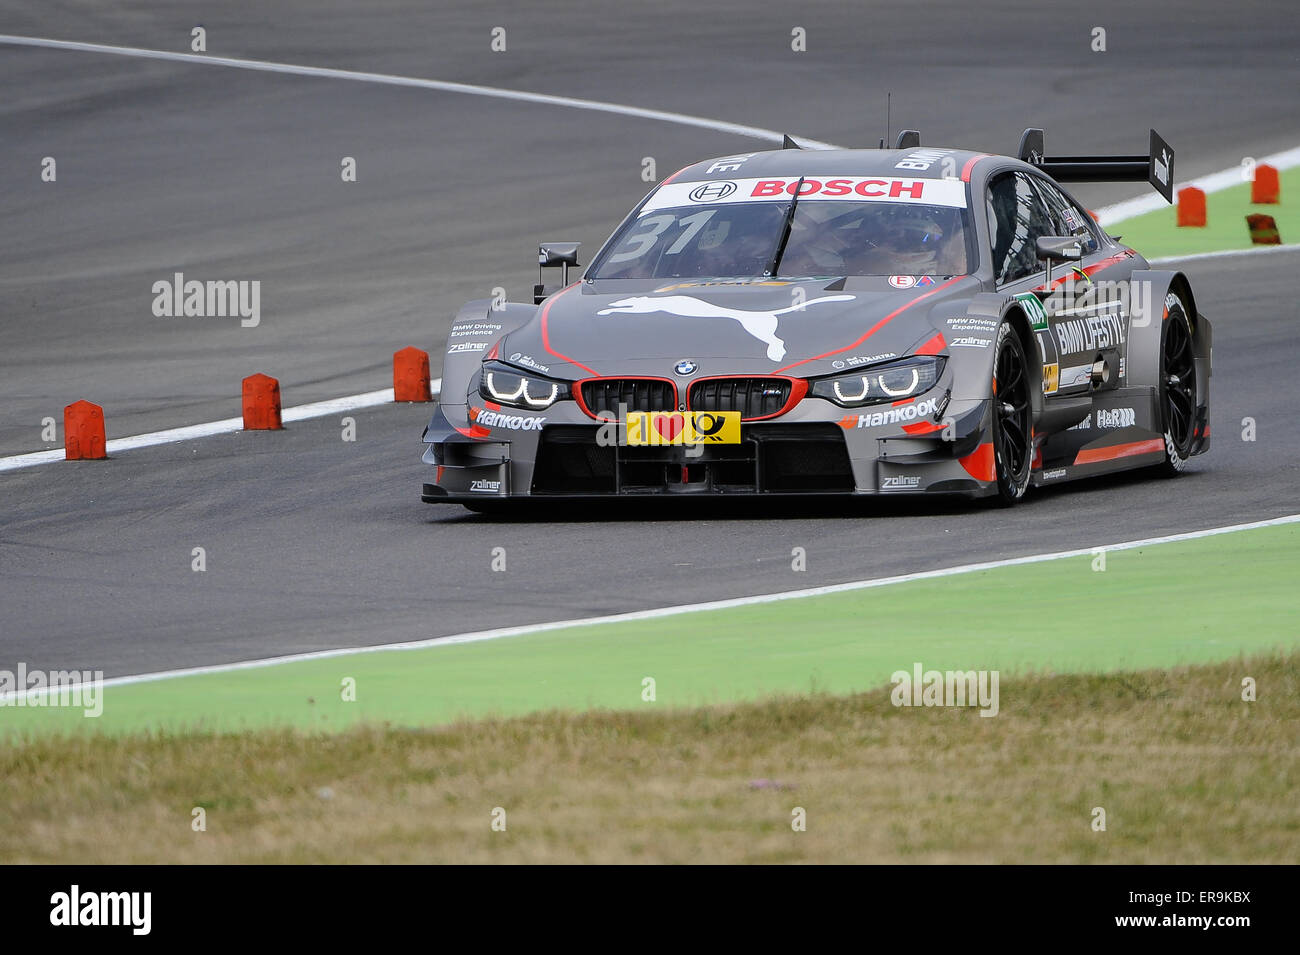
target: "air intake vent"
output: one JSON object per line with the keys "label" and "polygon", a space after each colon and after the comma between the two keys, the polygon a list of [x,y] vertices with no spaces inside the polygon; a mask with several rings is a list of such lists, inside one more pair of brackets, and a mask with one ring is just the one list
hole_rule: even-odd
{"label": "air intake vent", "polygon": [[581,397],[588,414],[600,418],[616,418],[621,405],[625,405],[629,412],[675,411],[676,391],[674,383],[665,379],[632,379],[603,378],[584,381],[581,386]]}
{"label": "air intake vent", "polygon": [[722,378],[701,380],[693,384],[689,393],[689,408],[695,411],[739,411],[743,420],[752,420],[775,416],[783,412],[790,401],[793,383],[788,379],[772,377],[750,377],[746,378]]}

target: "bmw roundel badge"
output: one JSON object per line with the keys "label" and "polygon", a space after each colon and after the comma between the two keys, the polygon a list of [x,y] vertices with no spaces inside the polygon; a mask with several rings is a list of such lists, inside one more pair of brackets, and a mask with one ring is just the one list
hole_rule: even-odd
{"label": "bmw roundel badge", "polygon": [[680,376],[688,376],[694,373],[697,369],[697,364],[690,360],[682,360],[677,363],[674,369],[675,373]]}

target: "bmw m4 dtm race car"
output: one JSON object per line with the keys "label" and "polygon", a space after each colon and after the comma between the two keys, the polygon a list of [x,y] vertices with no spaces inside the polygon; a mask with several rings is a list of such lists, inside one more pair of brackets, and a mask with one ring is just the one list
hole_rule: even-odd
{"label": "bmw m4 dtm race car", "polygon": [[455,317],[447,342],[440,399],[423,437],[430,472],[422,500],[482,506],[507,499],[604,498],[640,495],[863,495],[948,493],[1016,502],[1029,487],[1144,466],[1174,474],[1207,448],[1211,333],[1185,274],[1152,268],[1138,252],[1105,233],[1061,182],[1146,180],[1171,200],[1174,154],[1153,129],[1146,156],[1045,158],[1042,130],[1025,130],[1017,157],[922,146],[914,130],[902,134],[895,149],[765,151],[708,160],[687,167],[657,185],[621,223],[578,280],[577,243],[543,243],[539,265],[563,273],[562,288],[537,285],[533,304],[468,302]]}

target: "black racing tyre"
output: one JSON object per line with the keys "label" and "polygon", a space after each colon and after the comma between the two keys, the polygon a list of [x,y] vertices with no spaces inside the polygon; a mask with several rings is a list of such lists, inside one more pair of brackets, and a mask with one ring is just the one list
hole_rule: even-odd
{"label": "black racing tyre", "polygon": [[1008,507],[1023,497],[1029,484],[1033,453],[1032,430],[1031,383],[1035,380],[1030,373],[1026,352],[1019,336],[1010,324],[1003,323],[998,330],[992,387],[991,424],[998,495],[996,501]]}
{"label": "black racing tyre", "polygon": [[1180,297],[1172,290],[1165,298],[1167,313],[1162,322],[1159,385],[1158,391],[1161,425],[1165,448],[1165,461],[1156,467],[1159,472],[1174,477],[1186,467],[1195,438],[1197,411],[1197,389],[1194,342],[1190,318]]}

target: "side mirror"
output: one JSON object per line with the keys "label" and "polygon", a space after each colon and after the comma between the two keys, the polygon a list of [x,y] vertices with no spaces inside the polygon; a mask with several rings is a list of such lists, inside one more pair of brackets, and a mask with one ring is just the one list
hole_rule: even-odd
{"label": "side mirror", "polygon": [[1042,261],[1076,261],[1082,259],[1084,253],[1083,246],[1079,238],[1071,236],[1039,236],[1036,240],[1036,250],[1038,258]]}
{"label": "side mirror", "polygon": [[539,304],[555,290],[546,288],[545,278],[541,270],[548,268],[562,268],[562,282],[560,288],[569,285],[568,275],[570,267],[579,268],[578,256],[579,242],[549,242],[540,244],[538,253],[539,273],[539,282],[534,288],[534,303]]}
{"label": "side mirror", "polygon": [[1050,293],[1052,282],[1052,262],[1057,261],[1077,261],[1083,258],[1084,251],[1082,243],[1078,237],[1068,236],[1038,236],[1035,245],[1038,258],[1045,263],[1045,282]]}

